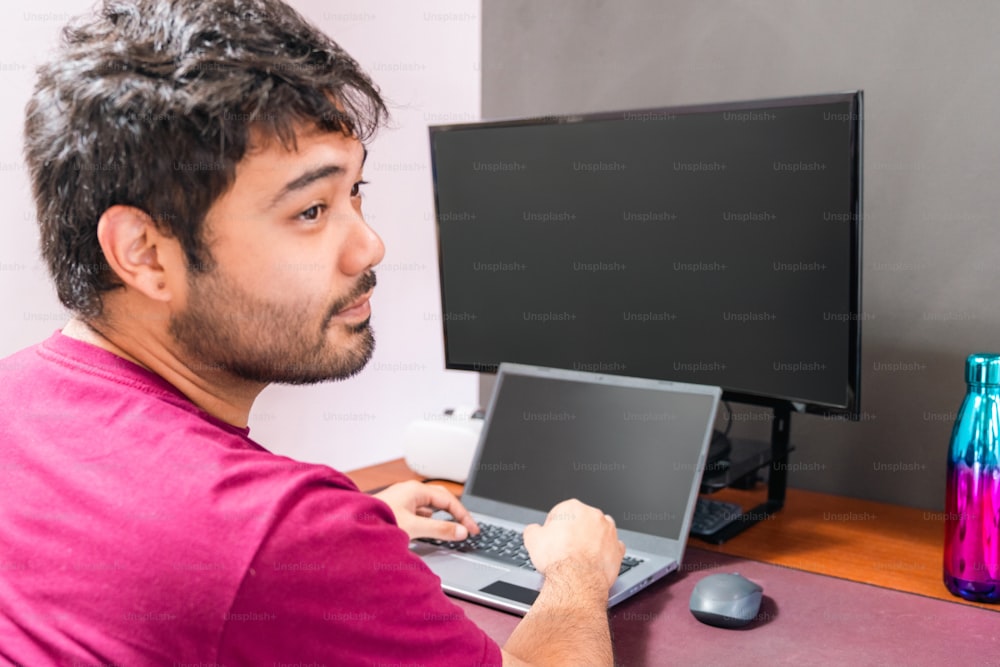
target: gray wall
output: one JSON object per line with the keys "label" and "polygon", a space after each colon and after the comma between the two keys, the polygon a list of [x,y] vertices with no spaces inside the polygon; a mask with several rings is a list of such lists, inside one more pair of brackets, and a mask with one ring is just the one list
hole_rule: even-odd
{"label": "gray wall", "polygon": [[[489,118],[581,112],[820,93],[862,88],[866,94],[862,421],[849,423],[810,415],[794,415],[791,486],[936,510],[943,506],[946,452],[952,420],[964,393],[963,362],[972,351],[1000,351],[1000,242],[996,222],[1000,201],[1000,88],[995,84],[1000,70],[1000,3],[970,0],[945,3],[930,1],[714,0],[710,2],[641,0],[483,0],[483,117]],[[739,408],[733,435],[768,433],[755,411]]]}

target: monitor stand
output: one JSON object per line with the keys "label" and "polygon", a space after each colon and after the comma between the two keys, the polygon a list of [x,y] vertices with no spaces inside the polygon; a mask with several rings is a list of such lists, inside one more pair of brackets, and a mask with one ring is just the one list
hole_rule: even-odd
{"label": "monitor stand", "polygon": [[727,435],[722,431],[715,428],[710,444],[706,461],[706,465],[709,466],[718,462],[728,459],[732,450],[732,444]]}
{"label": "monitor stand", "polygon": [[[768,496],[765,501],[752,509],[741,514],[717,531],[709,535],[697,535],[699,539],[714,544],[721,544],[780,510],[783,506],[786,495],[790,432],[791,404],[784,403],[773,408],[774,416],[772,423],[769,460],[770,468],[768,478]],[[717,460],[714,466],[706,464],[706,473],[720,466]],[[729,439],[724,437],[726,442],[717,447],[731,446]],[[714,436],[710,448],[709,461],[711,461],[711,447],[715,445],[716,437]],[[739,480],[733,478],[728,484],[736,486]],[[753,467],[754,473],[759,467]]]}

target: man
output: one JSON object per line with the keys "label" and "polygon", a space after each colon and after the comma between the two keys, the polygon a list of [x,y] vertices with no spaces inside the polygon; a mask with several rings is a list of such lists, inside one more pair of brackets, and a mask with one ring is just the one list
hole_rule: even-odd
{"label": "man", "polygon": [[[610,517],[573,499],[555,506],[545,524],[525,530],[525,545],[546,582],[537,602],[501,649],[442,594],[438,580],[408,551],[408,539],[423,536],[461,539],[478,529],[460,503],[443,489],[410,482],[367,497],[340,472],[270,454],[248,437],[247,416],[255,398],[269,382],[308,383],[349,377],[363,367],[373,350],[369,301],[384,248],[360,212],[365,145],[386,114],[377,90],[347,54],[278,0],[107,0],[99,16],[80,19],[66,31],[62,51],[43,67],[26,115],[26,153],[41,226],[42,250],[62,301],[77,317],[49,339],[0,362],[0,662],[29,665],[270,665],[274,664],[583,665],[612,663],[605,602],[624,550]],[[427,519],[430,508],[447,509],[458,522]],[[290,265],[317,267],[305,281]]]}

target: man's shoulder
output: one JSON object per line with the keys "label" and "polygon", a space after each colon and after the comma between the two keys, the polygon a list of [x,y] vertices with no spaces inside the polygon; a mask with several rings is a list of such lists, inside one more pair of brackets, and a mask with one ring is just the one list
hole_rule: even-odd
{"label": "man's shoulder", "polygon": [[65,412],[75,407],[81,415],[100,414],[102,406],[116,411],[115,416],[122,416],[118,403],[127,402],[136,407],[145,402],[151,406],[169,404],[181,406],[189,402],[178,390],[154,373],[112,353],[56,332],[48,339],[20,350],[0,360],[0,394],[7,409],[0,411],[0,416],[13,417],[23,405],[34,404],[40,411]]}
{"label": "man's shoulder", "polygon": [[10,352],[0,355],[0,373],[4,378],[22,374],[28,371],[34,370],[41,360],[38,355],[38,351],[42,346],[41,342]]}
{"label": "man's shoulder", "polygon": [[[78,498],[89,507],[89,521],[131,526],[129,531],[177,548],[224,549],[251,554],[263,538],[296,512],[295,507],[318,493],[327,505],[366,505],[365,498],[347,476],[328,466],[298,461],[270,452],[250,438],[248,432],[206,414],[176,392],[124,364],[122,375],[114,375],[115,368],[99,358],[92,373],[85,359],[62,357],[43,342],[1,360],[0,407],[0,433],[7,445],[0,455],[0,467],[9,472],[9,482],[34,512],[53,503],[53,495]],[[72,506],[58,510],[72,515]]]}

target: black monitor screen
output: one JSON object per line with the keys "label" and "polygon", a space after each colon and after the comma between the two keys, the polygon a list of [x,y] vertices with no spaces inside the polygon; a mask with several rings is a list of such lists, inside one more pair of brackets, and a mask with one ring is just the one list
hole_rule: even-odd
{"label": "black monitor screen", "polygon": [[491,371],[503,361],[720,385],[731,397],[752,402],[792,401],[813,412],[857,412],[860,348],[861,92],[847,94],[705,106],[431,127],[446,359],[449,368]]}

